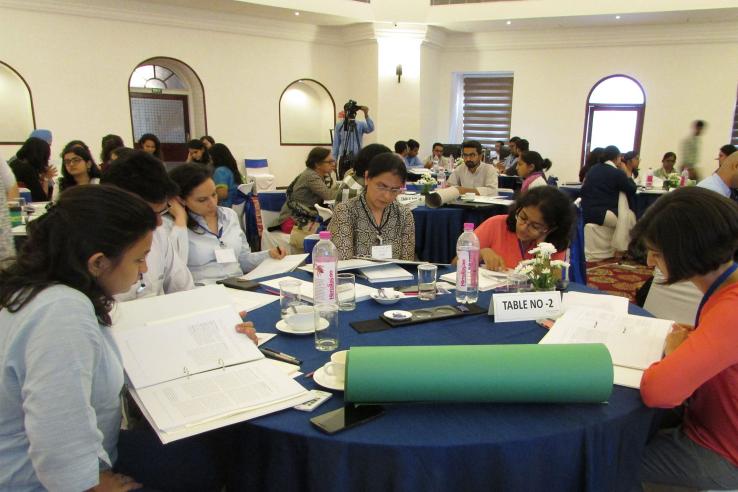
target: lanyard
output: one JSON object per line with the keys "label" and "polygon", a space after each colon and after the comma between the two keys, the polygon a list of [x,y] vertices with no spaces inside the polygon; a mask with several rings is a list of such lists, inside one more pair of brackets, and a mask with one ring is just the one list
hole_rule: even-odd
{"label": "lanyard", "polygon": [[725,280],[734,272],[738,269],[738,264],[734,263],[717,278],[710,286],[703,297],[700,303],[698,308],[697,313],[695,320],[695,328],[697,327],[702,310],[704,306],[708,300]]}
{"label": "lanyard", "polygon": [[374,219],[367,206],[365,202],[365,197],[362,195],[360,199],[363,209],[368,219],[370,224],[376,229],[377,233],[377,238],[382,246],[383,242],[382,231],[387,224],[390,218],[391,214],[391,209],[388,210],[387,216],[383,222],[378,226],[375,223]]}
{"label": "lanyard", "polygon": [[517,243],[518,241],[519,250],[521,254],[521,259],[524,260],[525,260],[525,256],[527,252],[527,248],[524,248],[522,241],[521,242],[518,238]]}
{"label": "lanyard", "polygon": [[219,229],[217,234],[214,233],[210,231],[208,227],[201,225],[198,221],[198,225],[205,233],[210,235],[214,237],[218,240],[221,247],[224,247],[225,245],[221,239],[223,232],[223,226],[221,225]]}

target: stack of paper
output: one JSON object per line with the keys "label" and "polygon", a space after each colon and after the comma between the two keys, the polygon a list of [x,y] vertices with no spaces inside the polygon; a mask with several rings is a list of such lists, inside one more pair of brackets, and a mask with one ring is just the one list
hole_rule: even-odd
{"label": "stack of paper", "polygon": [[227,304],[224,286],[210,286],[196,290],[127,302],[119,305],[114,314],[114,324],[107,334],[120,353],[129,383],[131,394],[154,429],[164,443],[288,408],[310,399],[309,393],[282,370],[268,361],[248,338],[235,331],[235,325],[241,321],[233,307]]}
{"label": "stack of paper", "polygon": [[496,204],[501,205],[508,206],[512,204],[513,200],[505,197],[499,196],[476,196],[473,200],[474,203]]}
{"label": "stack of paper", "polygon": [[[508,272],[497,272],[490,270],[488,270],[480,266],[479,270],[479,283],[478,285],[480,293],[508,285]],[[440,276],[440,279],[455,284],[456,279],[456,272],[451,272]]]}
{"label": "stack of paper", "polygon": [[414,279],[413,275],[403,268],[397,265],[391,264],[386,264],[379,267],[362,268],[360,269],[361,275],[365,277],[370,283],[377,283],[397,281],[409,281]]}
{"label": "stack of paper", "polygon": [[299,254],[295,255],[289,255],[280,260],[272,259],[274,258],[267,258],[263,261],[254,269],[245,275],[244,274],[241,278],[248,280],[253,280],[273,275],[281,274],[290,272],[294,270],[305,261],[308,255],[306,254]]}
{"label": "stack of paper", "polygon": [[639,388],[642,372],[653,363],[661,359],[666,337],[674,321],[618,313],[594,308],[570,306],[541,341],[542,344],[594,343],[604,343],[610,352],[615,370],[615,384],[636,388]]}
{"label": "stack of paper", "polygon": [[[311,282],[291,277],[283,277],[261,282],[261,285],[275,292],[279,293],[279,283],[286,279],[297,280],[301,283],[300,292],[302,299],[308,302],[313,302],[313,283]],[[372,294],[377,295],[377,289],[371,288],[358,283],[355,283],[355,298],[356,302],[360,302],[369,299]]]}

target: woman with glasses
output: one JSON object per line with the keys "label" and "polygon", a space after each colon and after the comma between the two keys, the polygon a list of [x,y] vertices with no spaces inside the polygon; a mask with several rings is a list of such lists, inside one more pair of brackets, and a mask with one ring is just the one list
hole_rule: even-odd
{"label": "woman with glasses", "polygon": [[397,202],[396,198],[401,192],[407,177],[407,172],[403,159],[395,153],[382,153],[372,159],[364,176],[365,185],[364,193],[337,205],[329,228],[341,260],[361,256],[369,256],[377,258],[391,258],[405,260],[413,260],[415,247],[415,230],[414,221],[411,211]]}
{"label": "woman with glasses", "polygon": [[547,242],[553,244],[557,251],[551,258],[564,260],[570,241],[570,233],[575,217],[571,204],[567,196],[553,187],[541,186],[530,190],[520,196],[510,209],[509,214],[496,216],[489,218],[474,231],[480,242],[480,256],[486,268],[493,270],[500,271],[516,267],[520,261],[534,257],[527,252],[541,242]]}
{"label": "woman with glasses", "polygon": [[59,185],[54,188],[52,199],[53,201],[57,200],[60,193],[73,186],[83,184],[99,184],[101,174],[88,149],[78,145],[70,147],[63,152],[62,157],[62,176],[59,181]]}
{"label": "woman with glasses", "polygon": [[188,215],[187,222],[188,234],[187,263],[196,284],[206,284],[229,277],[242,275],[252,270],[267,258],[282,259],[286,253],[279,247],[266,251],[252,253],[245,235],[241,228],[236,212],[230,208],[218,206],[217,187],[210,173],[204,166],[197,164],[184,164],[170,171],[170,177],[179,186],[179,201],[185,206]]}
{"label": "woman with glasses", "polygon": [[641,477],[644,482],[679,486],[677,490],[738,489],[738,350],[738,266],[734,261],[734,254],[738,246],[738,208],[734,202],[710,190],[698,187],[686,187],[667,194],[654,203],[635,226],[633,236],[647,249],[647,263],[660,269],[668,284],[688,280],[704,294],[693,325],[675,324],[665,340],[663,359],[651,365],[643,374],[640,386],[641,397],[647,406],[657,408],[678,408],[670,415],[673,427],[663,429],[650,440],[644,453]]}
{"label": "woman with glasses", "polygon": [[318,213],[315,204],[322,205],[325,200],[331,200],[335,199],[339,184],[335,182],[330,178],[336,167],[336,160],[331,154],[331,150],[323,147],[315,147],[309,153],[305,163],[306,169],[294,179],[287,189],[286,194],[286,201],[281,210],[278,223],[282,231],[290,235],[290,244],[293,253],[303,253],[303,242],[305,237],[316,232],[318,227],[317,219]]}

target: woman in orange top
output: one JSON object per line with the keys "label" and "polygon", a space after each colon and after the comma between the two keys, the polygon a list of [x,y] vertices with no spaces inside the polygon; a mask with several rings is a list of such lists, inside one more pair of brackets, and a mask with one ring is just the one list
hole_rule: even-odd
{"label": "woman in orange top", "polygon": [[669,284],[688,279],[704,293],[694,326],[675,325],[666,339],[663,359],[650,366],[644,373],[640,387],[642,399],[647,406],[662,408],[685,407],[681,425],[663,430],[650,441],[644,454],[642,481],[703,489],[738,489],[738,266],[734,262],[734,255],[738,246],[738,206],[727,198],[707,189],[692,187],[677,190],[659,199],[636,225],[632,234],[647,247],[649,266],[658,266]]}
{"label": "woman in orange top", "polygon": [[575,216],[569,198],[555,188],[546,186],[534,188],[521,195],[513,205],[507,215],[494,216],[482,223],[475,231],[480,243],[480,257],[486,268],[499,271],[516,267],[521,260],[534,257],[527,252],[541,242],[548,242],[553,244],[557,251],[551,258],[564,260],[570,240],[570,235]]}

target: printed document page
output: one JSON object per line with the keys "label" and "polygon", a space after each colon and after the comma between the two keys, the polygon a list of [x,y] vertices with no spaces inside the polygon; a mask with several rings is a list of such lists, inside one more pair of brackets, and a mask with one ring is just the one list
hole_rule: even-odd
{"label": "printed document page", "polygon": [[567,310],[557,321],[540,343],[601,343],[605,344],[610,352],[614,365],[644,370],[654,362],[661,359],[664,343],[673,321],[630,315],[625,315],[584,307],[575,307]]}
{"label": "printed document page", "polygon": [[[313,283],[308,281],[303,280],[292,277],[282,277],[261,282],[261,284],[276,293],[279,293],[279,283],[286,279],[295,280],[299,280],[301,285],[300,290],[301,297],[308,302],[313,302]],[[372,293],[376,294],[377,290],[373,288],[357,283],[355,285],[355,298],[356,302],[360,302],[369,299]]]}
{"label": "printed document page", "polygon": [[262,358],[263,356],[255,345],[247,337],[235,331],[235,325],[242,321],[231,306],[221,307],[148,323],[142,326],[122,331],[113,331],[112,335],[120,351],[126,371],[132,384],[138,389],[181,377]]}
{"label": "printed document page", "polygon": [[[479,291],[483,292],[508,285],[508,276],[509,272],[498,272],[486,269],[480,265],[479,270]],[[456,272],[451,272],[440,276],[440,279],[455,284],[456,278]]]}
{"label": "printed document page", "polygon": [[154,421],[155,427],[166,432],[180,427],[195,425],[213,419],[224,417],[234,413],[267,406],[296,397],[306,391],[301,385],[285,375],[283,371],[266,360],[262,360],[247,364],[215,370],[137,390],[138,395]]}

